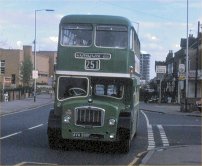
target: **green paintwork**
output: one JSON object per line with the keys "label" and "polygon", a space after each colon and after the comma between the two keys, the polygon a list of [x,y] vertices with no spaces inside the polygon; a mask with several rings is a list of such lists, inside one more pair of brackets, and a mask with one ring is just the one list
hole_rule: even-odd
{"label": "green paintwork", "polygon": [[[80,106],[92,106],[101,108],[105,109],[105,115],[104,124],[102,127],[98,127],[86,128],[80,126],[76,126],[74,120],[74,113],[72,115],[72,117],[69,124],[63,123],[62,124],[62,134],[63,138],[74,139],[85,139],[83,138],[76,138],[72,136],[72,133],[73,132],[82,132],[90,134],[101,134],[105,136],[105,141],[113,141],[109,138],[109,134],[105,134],[108,133],[114,133],[116,136],[118,118],[120,111],[125,109],[125,105],[123,103],[119,102],[117,104],[117,100],[108,98],[108,102],[106,104],[106,98],[104,97],[96,97],[98,98],[94,98],[93,103],[89,104],[87,103],[88,98],[82,99],[70,99],[63,104],[63,113],[68,109],[70,109],[74,112],[74,108]],[[112,126],[109,126],[108,122],[110,118],[115,118],[116,120],[116,125]],[[68,131],[71,130],[72,132],[70,132]],[[116,138],[112,139],[115,140]]]}
{"label": "green paintwork", "polygon": [[[91,139],[89,138],[76,138],[72,136],[72,132],[79,132],[91,134],[99,134],[104,135],[104,141],[117,141],[117,127],[119,115],[121,111],[131,112],[132,119],[131,124],[131,137],[135,134],[136,124],[139,107],[139,101],[134,101],[134,95],[139,95],[139,89],[138,87],[136,78],[140,77],[138,75],[134,78],[128,78],[128,82],[131,82],[127,86],[123,99],[114,99],[109,97],[91,96],[84,97],[80,97],[69,99],[63,101],[59,101],[55,97],[55,112],[61,116],[62,118],[61,124],[62,128],[62,137],[66,139]],[[87,72],[84,67],[85,59],[81,59],[75,58],[75,52],[90,53],[111,53],[111,59],[105,60],[100,59],[100,71],[91,71],[89,72],[116,73],[121,73],[128,74],[130,66],[134,67],[135,62],[134,55],[139,56],[140,52],[140,43],[137,37],[137,43],[135,43],[135,52],[129,49],[129,47],[124,49],[108,48],[103,48],[97,47],[93,44],[92,46],[88,47],[69,47],[60,45],[60,41],[58,44],[58,55],[57,60],[56,71],[82,71]],[[126,25],[128,28],[128,44],[130,37],[130,31],[133,27],[129,20],[123,17],[111,16],[84,15],[83,15],[70,15],[62,18],[60,25],[71,23],[88,23],[92,24],[94,31],[96,24],[103,24]],[[103,127],[95,127],[87,128],[75,125],[74,118],[74,113],[75,107],[80,107],[83,106],[92,106],[101,108],[105,110],[104,123]],[[64,114],[68,109],[72,110],[72,115],[69,123],[64,123],[63,120]],[[108,122],[110,118],[116,118],[116,124],[113,126],[109,126]],[[109,134],[115,134],[115,139],[109,139]],[[93,103],[89,103],[88,100],[90,97],[93,99]],[[61,102],[61,107],[57,107],[57,102]],[[60,75],[56,75],[56,81],[59,76]],[[60,40],[60,34],[59,36],[59,42]],[[135,93],[135,87],[137,90]],[[135,100],[138,98],[136,96]]]}
{"label": "green paintwork", "polygon": [[[56,70],[69,71],[86,71],[84,66],[85,64],[85,60],[83,59],[76,59],[75,57],[75,53],[77,52],[88,53],[110,53],[111,55],[111,59],[109,60],[100,60],[100,70],[96,71],[91,71],[89,72],[120,73],[127,73],[129,72],[129,68],[130,66],[134,66],[134,52],[132,51],[128,48],[123,49],[119,48],[120,49],[112,48],[106,48],[96,47],[94,44],[88,47],[74,47],[62,46],[60,43],[60,37],[59,35],[58,52],[57,66]],[[132,27],[132,25],[129,20],[123,17],[113,16],[109,16],[89,15],[70,15],[62,18],[60,25],[61,26],[65,24],[78,23],[88,23],[92,25],[95,32],[95,27],[97,24],[124,25],[128,27],[128,39],[129,41],[130,30]],[[138,46],[139,44],[139,39],[137,44]],[[61,32],[61,27],[60,29],[60,34]]]}

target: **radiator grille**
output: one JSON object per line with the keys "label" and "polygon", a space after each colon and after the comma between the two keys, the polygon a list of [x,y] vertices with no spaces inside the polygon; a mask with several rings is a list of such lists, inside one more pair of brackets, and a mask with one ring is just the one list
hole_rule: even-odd
{"label": "radiator grille", "polygon": [[104,117],[104,110],[96,107],[79,107],[81,108],[76,108],[76,125],[87,126],[85,125],[90,126],[94,126],[98,127],[103,125]]}

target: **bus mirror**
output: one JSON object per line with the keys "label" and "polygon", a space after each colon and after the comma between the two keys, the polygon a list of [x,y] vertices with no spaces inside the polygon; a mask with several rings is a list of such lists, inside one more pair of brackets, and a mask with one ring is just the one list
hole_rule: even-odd
{"label": "bus mirror", "polygon": [[90,96],[92,96],[92,90],[93,92],[92,88],[93,90],[92,86],[90,86],[89,95]]}

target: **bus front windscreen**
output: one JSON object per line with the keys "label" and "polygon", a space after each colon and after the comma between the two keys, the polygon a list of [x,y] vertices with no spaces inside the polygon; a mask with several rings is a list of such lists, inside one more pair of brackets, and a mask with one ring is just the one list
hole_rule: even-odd
{"label": "bus front windscreen", "polygon": [[87,96],[88,90],[88,80],[87,78],[79,77],[59,77],[58,82],[58,98],[59,100],[63,100],[68,98],[75,97]]}
{"label": "bus front windscreen", "polygon": [[97,25],[96,30],[96,46],[100,47],[104,47],[121,48],[127,48],[128,46],[128,31],[126,26],[118,25]]}

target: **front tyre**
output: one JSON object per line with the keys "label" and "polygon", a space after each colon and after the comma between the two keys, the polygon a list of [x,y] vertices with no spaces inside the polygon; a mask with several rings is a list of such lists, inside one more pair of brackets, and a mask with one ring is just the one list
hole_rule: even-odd
{"label": "front tyre", "polygon": [[61,137],[60,139],[61,131],[60,133],[59,129],[54,129],[48,128],[48,143],[50,148],[53,149],[58,149],[60,147],[61,143]]}
{"label": "front tyre", "polygon": [[128,153],[130,149],[131,143],[130,134],[130,130],[122,128],[119,128],[118,132],[119,138],[119,142],[118,140],[119,146],[119,151],[122,153]]}
{"label": "front tyre", "polygon": [[48,137],[48,143],[50,148],[52,149],[56,149],[60,147],[61,147],[62,140],[61,131],[61,117],[54,114],[54,110],[52,109],[49,114],[48,123],[47,133]]}
{"label": "front tyre", "polygon": [[120,152],[123,153],[128,153],[130,151],[131,141],[130,139],[128,139],[120,141]]}

